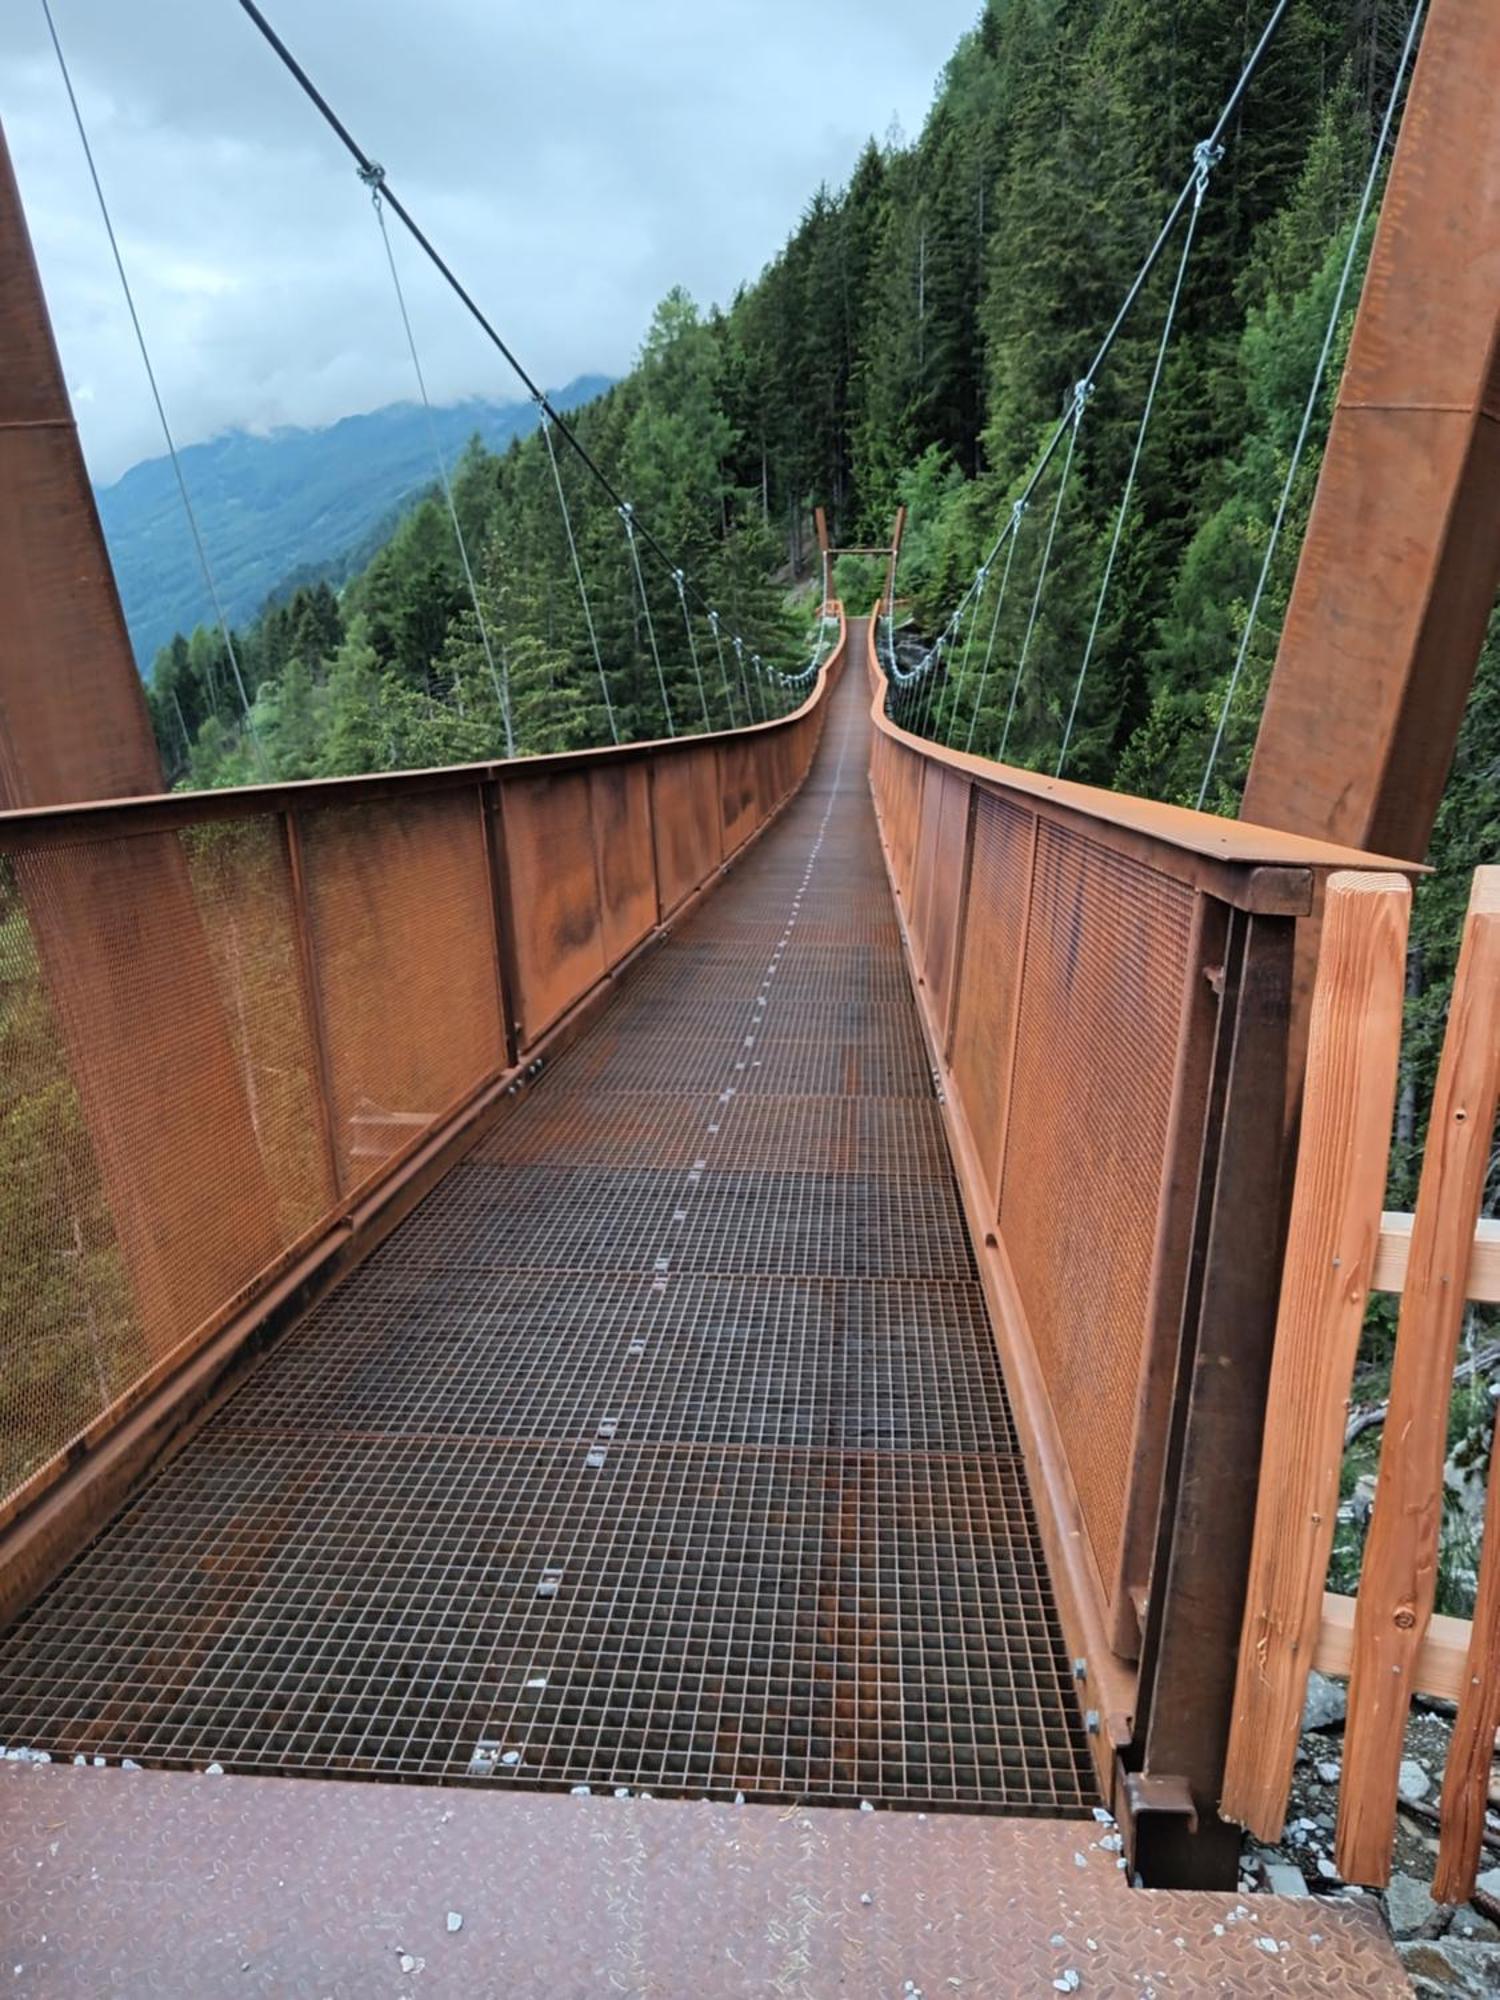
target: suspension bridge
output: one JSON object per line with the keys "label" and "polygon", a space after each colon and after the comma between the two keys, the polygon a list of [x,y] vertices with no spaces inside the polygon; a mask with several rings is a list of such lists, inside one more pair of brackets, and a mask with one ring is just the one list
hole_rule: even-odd
{"label": "suspension bridge", "polygon": [[[1497,584],[1493,363],[1500,297],[1500,26],[1477,0],[1418,0],[1409,21],[1197,800],[1208,804],[1297,472],[1350,310],[1366,215],[1380,218],[1240,818],[1102,791],[1067,776],[1074,724],[1123,554],[1203,208],[1232,167],[1235,120],[1286,5],[1272,7],[1110,327],[1086,338],[1075,388],[939,631],[900,630],[901,519],[879,549],[879,601],[840,604],[822,511],[817,629],[809,657],[767,657],[596,463],[252,0],[240,4],[355,163],[422,401],[428,396],[391,217],[535,396],[603,728],[595,748],[516,756],[504,632],[489,625],[450,482],[434,464],[502,725],[493,762],[199,792],[164,791],[8,161],[0,149],[0,966],[27,1073],[14,1081],[34,1163],[0,1250],[5,1429],[0,1527],[0,1836],[13,1866],[0,1921],[18,1990],[688,1992],[1404,1991],[1372,1901],[1236,1895],[1244,1828],[1272,1840],[1284,1823],[1308,1670],[1352,1673],[1337,1852],[1347,1881],[1379,1886],[1389,1870],[1402,1723],[1418,1691],[1457,1703],[1438,1870],[1450,1901],[1474,1890],[1500,1681],[1500,1543],[1490,1542],[1472,1622],[1434,1620],[1429,1543],[1458,1313],[1500,1291],[1481,1205],[1500,1085],[1500,879],[1476,877],[1416,1216],[1382,1215],[1410,901]],[[1056,755],[1046,770],[1006,764],[1079,447],[1118,338],[1159,297],[1151,363]],[[1404,1295],[1391,1418],[1409,1447],[1383,1478],[1359,1599],[1324,1599],[1354,1341],[1372,1288]],[[565,464],[611,507],[667,733],[631,741],[570,511]],[[1001,625],[1025,537],[1037,550],[1019,620]],[[663,665],[669,619],[683,634],[677,703]],[[154,401],[176,463],[167,404],[132,305]]]}

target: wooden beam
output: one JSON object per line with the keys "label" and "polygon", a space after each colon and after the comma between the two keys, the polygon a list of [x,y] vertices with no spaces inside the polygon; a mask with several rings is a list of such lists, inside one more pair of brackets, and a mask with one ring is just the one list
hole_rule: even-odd
{"label": "wooden beam", "polygon": [[[1381,1231],[1371,1289],[1389,1293],[1400,1293],[1405,1287],[1414,1218],[1410,1213],[1386,1212],[1381,1218]],[[1477,1225],[1465,1287],[1466,1297],[1471,1303],[1500,1303],[1500,1219],[1482,1218]]]}
{"label": "wooden beam", "polygon": [[1465,1305],[1464,1288],[1491,1150],[1500,1086],[1500,866],[1476,871],[1454,984],[1422,1170],[1374,1504],[1361,1572],[1336,1852],[1345,1880],[1382,1885],[1388,1879],[1398,1775],[1416,1654],[1433,1611],[1451,1382]]}
{"label": "wooden beam", "polygon": [[1426,851],[1500,575],[1500,121],[1500,8],[1491,0],[1431,0],[1320,477],[1242,806],[1245,819],[1418,861]]}
{"label": "wooden beam", "polygon": [[1410,890],[1401,876],[1338,873],[1328,881],[1321,955],[1311,1017],[1304,1115],[1278,1317],[1232,1727],[1221,1810],[1266,1841],[1278,1838],[1284,1820],[1335,1523],[1348,1401],[1379,1237],[1401,1039]]}
{"label": "wooden beam", "polygon": [[[1412,1672],[1412,1691],[1434,1698],[1458,1702],[1463,1692],[1471,1628],[1468,1620],[1434,1613],[1415,1656]],[[1356,1598],[1327,1592],[1322,1596],[1322,1611],[1311,1665],[1325,1676],[1347,1678],[1353,1665]]]}

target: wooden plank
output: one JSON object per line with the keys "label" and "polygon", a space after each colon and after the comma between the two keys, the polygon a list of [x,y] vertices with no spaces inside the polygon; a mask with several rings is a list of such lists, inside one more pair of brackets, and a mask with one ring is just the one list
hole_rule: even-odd
{"label": "wooden plank", "polygon": [[1308,1054],[1305,1104],[1278,1318],[1250,1574],[1222,1811],[1268,1841],[1278,1837],[1284,1818],[1335,1523],[1347,1406],[1380,1230],[1401,1037],[1410,892],[1402,876],[1337,873],[1329,880]]}
{"label": "wooden plank", "polygon": [[[1381,1219],[1381,1232],[1371,1289],[1382,1292],[1400,1293],[1405,1287],[1414,1217],[1405,1212],[1386,1212]],[[1473,1303],[1500,1303],[1500,1219],[1482,1218],[1477,1225],[1466,1285],[1466,1298]]]}
{"label": "wooden plank", "polygon": [[1500,866],[1476,871],[1454,985],[1423,1164],[1377,1484],[1358,1601],[1336,1853],[1341,1873],[1350,1881],[1382,1885],[1388,1878],[1399,1765],[1416,1655],[1433,1609],[1451,1381],[1465,1305],[1464,1288],[1489,1159],[1500,1083]]}
{"label": "wooden plank", "polygon": [[[1457,1702],[1463,1692],[1470,1635],[1470,1621],[1434,1613],[1413,1664],[1413,1691],[1421,1695]],[[1311,1665],[1325,1676],[1348,1678],[1353,1662],[1356,1598],[1327,1592],[1323,1596],[1320,1622]]]}
{"label": "wooden plank", "polygon": [[1449,1751],[1440,1804],[1440,1850],[1433,1891],[1436,1900],[1457,1905],[1472,1895],[1481,1857],[1496,1732],[1500,1727],[1500,1429],[1497,1425],[1490,1462],[1479,1583],[1455,1725]]}

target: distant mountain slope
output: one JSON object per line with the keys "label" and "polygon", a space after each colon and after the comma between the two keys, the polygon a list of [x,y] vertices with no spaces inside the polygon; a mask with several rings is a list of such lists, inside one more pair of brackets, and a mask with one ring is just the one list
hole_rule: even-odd
{"label": "distant mountain slope", "polygon": [[[281,429],[262,436],[236,430],[182,451],[183,468],[214,574],[231,622],[244,622],[291,577],[338,572],[411,498],[434,483],[434,463],[422,407],[404,403],[349,417],[321,429]],[[138,662],[144,671],[174,632],[212,621],[212,611],[168,458],[143,461],[96,495]],[[500,404],[474,399],[433,412],[440,442],[450,465],[476,432],[492,451],[534,428],[535,412],[529,403]],[[552,397],[565,410],[589,401],[610,385],[605,377],[581,377]]]}

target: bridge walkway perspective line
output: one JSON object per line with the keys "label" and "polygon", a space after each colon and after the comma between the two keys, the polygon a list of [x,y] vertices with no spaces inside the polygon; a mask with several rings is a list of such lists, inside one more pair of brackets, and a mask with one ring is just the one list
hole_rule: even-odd
{"label": "bridge walkway perspective line", "polygon": [[868,691],[854,670],[843,676],[811,777],[783,816],[603,1015],[351,1278],[287,1339],[0,1643],[0,1741],[145,1764],[774,1799],[1086,1815],[1098,1795],[907,978],[867,787]]}

